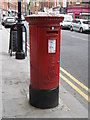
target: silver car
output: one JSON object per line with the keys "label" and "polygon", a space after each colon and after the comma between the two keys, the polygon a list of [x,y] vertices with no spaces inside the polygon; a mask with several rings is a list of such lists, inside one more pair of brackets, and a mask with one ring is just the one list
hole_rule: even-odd
{"label": "silver car", "polygon": [[78,31],[82,33],[82,32],[89,31],[90,33],[90,21],[89,20],[81,19],[76,19],[72,21],[70,28],[71,31],[76,30],[74,31]]}
{"label": "silver car", "polygon": [[7,17],[4,22],[4,26],[7,27],[12,27],[15,23],[16,25],[16,21],[14,17]]}

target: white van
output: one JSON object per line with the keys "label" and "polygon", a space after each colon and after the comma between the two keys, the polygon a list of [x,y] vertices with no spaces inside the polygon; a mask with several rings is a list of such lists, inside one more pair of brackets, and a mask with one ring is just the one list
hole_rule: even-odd
{"label": "white van", "polygon": [[71,15],[65,14],[59,14],[59,16],[63,16],[64,18],[63,22],[60,23],[62,29],[63,28],[69,28],[70,30],[71,23],[73,19]]}

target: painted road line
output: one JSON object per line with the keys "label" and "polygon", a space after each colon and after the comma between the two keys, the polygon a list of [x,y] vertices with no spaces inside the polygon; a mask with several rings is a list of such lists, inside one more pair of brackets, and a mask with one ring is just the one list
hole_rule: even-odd
{"label": "painted road line", "polygon": [[90,102],[90,97],[87,97],[89,96],[84,93],[76,86],[66,78],[60,73],[59,72],[59,76],[66,82],[75,90],[83,97],[89,102]]}
{"label": "painted road line", "polygon": [[90,89],[87,87],[82,83],[78,80],[65,70],[61,67],[60,66],[60,70],[73,80],[75,82],[79,85],[84,89],[89,92],[90,92]]}
{"label": "painted road line", "polygon": [[70,35],[71,37],[76,38],[80,40],[87,41],[89,39],[84,39],[80,37],[75,37],[77,36]]}

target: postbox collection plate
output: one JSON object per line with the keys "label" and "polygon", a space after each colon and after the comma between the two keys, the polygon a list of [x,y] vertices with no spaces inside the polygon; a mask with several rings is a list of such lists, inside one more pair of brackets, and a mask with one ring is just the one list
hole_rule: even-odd
{"label": "postbox collection plate", "polygon": [[48,42],[48,53],[56,53],[56,39],[49,39]]}

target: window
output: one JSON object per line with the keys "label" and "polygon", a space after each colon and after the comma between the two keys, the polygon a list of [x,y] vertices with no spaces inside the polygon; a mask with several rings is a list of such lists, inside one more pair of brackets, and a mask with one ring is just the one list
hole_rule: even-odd
{"label": "window", "polygon": [[69,0],[69,5],[72,5],[72,0]]}
{"label": "window", "polygon": [[76,20],[76,23],[78,23],[78,20]]}
{"label": "window", "polygon": [[90,24],[90,21],[83,21],[84,24]]}
{"label": "window", "polygon": [[74,23],[76,23],[76,20],[71,21]]}
{"label": "window", "polygon": [[77,20],[77,23],[80,24],[81,24],[80,20]]}
{"label": "window", "polygon": [[86,19],[90,20],[90,15],[84,15],[83,13],[82,18],[82,19]]}
{"label": "window", "polygon": [[80,0],[76,0],[76,4],[80,4]]}

